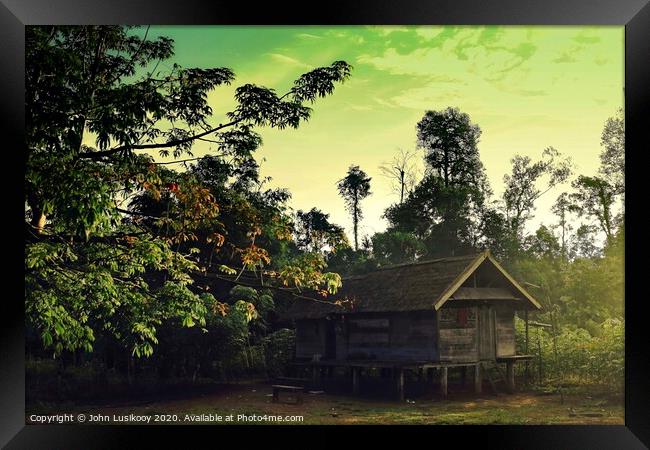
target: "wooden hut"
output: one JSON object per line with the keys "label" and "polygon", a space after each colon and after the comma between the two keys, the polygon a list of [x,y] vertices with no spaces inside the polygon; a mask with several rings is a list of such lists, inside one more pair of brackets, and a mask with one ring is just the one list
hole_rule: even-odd
{"label": "wooden hut", "polygon": [[354,389],[358,390],[358,369],[370,367],[389,368],[398,372],[398,393],[403,396],[403,370],[441,369],[441,390],[446,395],[447,367],[474,368],[475,388],[480,391],[482,378],[481,369],[501,363],[506,363],[506,382],[511,390],[514,386],[514,361],[529,358],[515,353],[515,311],[541,310],[540,304],[486,251],[477,255],[451,257],[387,267],[364,275],[344,279],[342,289],[327,302],[295,300],[287,315],[296,322],[296,359],[314,367],[343,366],[352,368]]}

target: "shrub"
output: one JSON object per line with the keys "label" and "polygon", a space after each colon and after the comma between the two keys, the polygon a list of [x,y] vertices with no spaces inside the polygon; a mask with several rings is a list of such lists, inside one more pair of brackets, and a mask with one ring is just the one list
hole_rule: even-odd
{"label": "shrub", "polygon": [[268,376],[278,376],[285,373],[289,363],[293,359],[295,348],[295,331],[288,329],[281,329],[266,336],[262,341],[265,351],[266,365]]}
{"label": "shrub", "polygon": [[[530,327],[529,332],[530,337],[528,353],[538,356],[541,352],[542,375],[543,379],[539,380],[539,359],[535,358],[530,364],[531,377],[541,384],[546,382],[559,383],[572,383],[584,385],[599,385],[614,393],[621,393],[624,385],[624,322],[618,319],[608,319],[599,325],[597,334],[593,335],[583,328],[573,328],[566,326],[560,329],[557,335],[557,357],[555,353],[552,330],[545,328]],[[516,322],[517,334],[517,351],[522,354],[525,348],[524,343],[525,337],[524,322],[518,318]],[[517,370],[522,375],[525,366],[521,364]]]}

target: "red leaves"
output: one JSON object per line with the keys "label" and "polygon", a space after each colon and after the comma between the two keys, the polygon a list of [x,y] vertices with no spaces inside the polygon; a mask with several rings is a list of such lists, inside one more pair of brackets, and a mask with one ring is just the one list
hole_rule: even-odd
{"label": "red leaves", "polygon": [[266,264],[269,264],[271,260],[268,252],[264,249],[255,245],[256,244],[251,244],[249,247],[242,249],[237,250],[240,252],[242,261],[245,266],[251,270],[252,270],[257,266],[262,266]]}
{"label": "red leaves", "polygon": [[229,310],[229,306],[228,304],[217,301],[215,301],[212,305],[212,310],[215,315],[225,316],[228,314]]}
{"label": "red leaves", "polygon": [[217,232],[214,232],[207,236],[206,241],[207,243],[211,243],[214,242],[214,246],[215,250],[223,245],[225,241],[225,236]]}

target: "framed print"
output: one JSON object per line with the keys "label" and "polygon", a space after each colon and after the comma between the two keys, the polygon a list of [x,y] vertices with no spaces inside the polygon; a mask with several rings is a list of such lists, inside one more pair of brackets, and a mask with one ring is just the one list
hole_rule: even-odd
{"label": "framed print", "polygon": [[[470,438],[496,448],[647,448],[650,438],[647,404],[648,355],[642,306],[641,219],[643,134],[647,122],[650,9],[646,1],[598,2],[431,1],[328,3],[315,14],[286,5],[257,6],[208,2],[58,2],[2,0],[4,122],[8,125],[7,173],[22,173],[23,202],[11,216],[23,237],[22,249],[7,253],[23,260],[23,273],[7,276],[8,286],[24,286],[7,297],[2,358],[2,443],[9,448],[109,448],[128,446],[133,438],[153,436],[182,443],[197,434],[248,430],[310,441],[314,432],[355,434],[372,424],[373,435]],[[18,272],[19,262],[10,261],[5,270]]]}

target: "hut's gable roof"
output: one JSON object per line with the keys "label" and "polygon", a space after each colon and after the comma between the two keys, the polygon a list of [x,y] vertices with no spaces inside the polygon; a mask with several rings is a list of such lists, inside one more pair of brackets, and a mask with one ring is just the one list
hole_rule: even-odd
{"label": "hut's gable roof", "polygon": [[[392,266],[380,269],[361,276],[345,278],[342,287],[336,295],[329,298],[327,302],[316,302],[304,299],[296,299],[287,316],[294,319],[312,319],[322,317],[332,313],[375,312],[395,312],[437,310],[457,292],[474,271],[487,261],[495,265],[498,271],[503,273],[514,291],[520,295],[511,293],[502,300],[523,297],[536,308],[542,308],[512,277],[503,270],[487,251],[479,254],[444,258],[426,261]],[[479,291],[466,291],[467,288],[461,288],[458,299],[470,295],[477,296]],[[495,300],[499,290],[492,290],[489,295]],[[334,303],[342,300],[343,307]]]}

